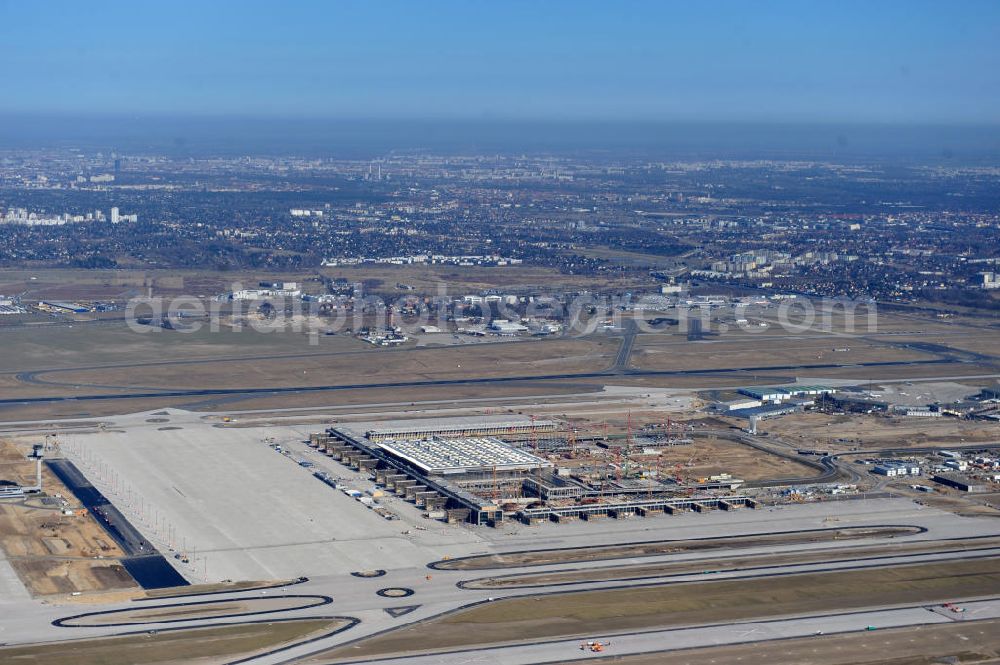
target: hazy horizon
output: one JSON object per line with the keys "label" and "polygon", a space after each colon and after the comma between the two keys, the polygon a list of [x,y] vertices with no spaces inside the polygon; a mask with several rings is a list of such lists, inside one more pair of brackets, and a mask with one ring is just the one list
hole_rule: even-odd
{"label": "hazy horizon", "polygon": [[608,5],[591,1],[533,3],[400,2],[272,3],[257,0],[155,4],[114,1],[85,5],[58,0],[44,4],[0,1],[0,33],[6,46],[0,60],[5,87],[0,114],[142,114],[211,116],[487,119],[541,119],[552,122],[636,122],[973,124],[996,123],[1000,99],[1000,3],[979,1],[796,2],[789,0],[746,3],[723,0],[703,4],[629,1]]}
{"label": "hazy horizon", "polygon": [[339,1],[274,4],[263,0],[145,4],[111,0],[91,6],[59,0],[42,5],[0,0],[0,34],[6,43],[0,61],[6,91],[0,102],[0,147],[54,146],[189,155],[273,154],[378,156],[391,151],[490,152],[546,151],[560,153],[607,151],[656,159],[716,157],[918,161],[960,164],[1000,161],[1000,4],[975,0],[953,4],[919,0],[876,2],[715,1],[702,4],[629,0],[611,6],[598,2],[510,2],[499,5],[441,0],[432,3]]}
{"label": "hazy horizon", "polygon": [[197,156],[245,154],[376,157],[391,152],[515,153],[522,150],[567,153],[614,151],[617,155],[661,159],[690,158],[892,160],[972,164],[1000,159],[1000,125],[967,125],[859,123],[779,123],[691,122],[565,121],[492,118],[425,118],[399,119],[240,117],[165,115],[52,114],[42,115],[0,113],[0,149],[19,149],[38,147],[154,152]]}

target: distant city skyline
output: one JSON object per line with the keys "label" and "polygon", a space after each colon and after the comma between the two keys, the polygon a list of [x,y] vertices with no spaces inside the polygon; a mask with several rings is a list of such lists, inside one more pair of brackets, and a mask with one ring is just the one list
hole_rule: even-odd
{"label": "distant city skyline", "polygon": [[424,2],[212,2],[130,3],[0,2],[0,68],[5,88],[0,114],[113,114],[395,119],[408,118],[497,120],[658,121],[939,124],[997,124],[1000,93],[1000,3],[990,2],[731,2]]}

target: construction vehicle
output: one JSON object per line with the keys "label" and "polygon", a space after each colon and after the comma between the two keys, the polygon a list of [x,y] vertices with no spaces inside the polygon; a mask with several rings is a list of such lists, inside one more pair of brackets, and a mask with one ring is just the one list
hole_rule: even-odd
{"label": "construction vehicle", "polygon": [[581,643],[580,648],[581,651],[585,651],[589,649],[592,653],[598,653],[603,652],[605,648],[611,644],[610,642],[604,643],[598,641],[590,641]]}

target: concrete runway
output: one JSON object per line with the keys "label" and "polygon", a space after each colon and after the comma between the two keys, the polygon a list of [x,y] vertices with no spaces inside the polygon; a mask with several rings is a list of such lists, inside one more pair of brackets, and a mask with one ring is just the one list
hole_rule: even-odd
{"label": "concrete runway", "polygon": [[144,392],[134,391],[122,394],[82,394],[0,399],[0,405],[10,404],[15,405],[40,404],[69,401],[112,401],[146,398],[198,397],[221,396],[294,394],[320,392],[339,392],[364,389],[432,388],[446,386],[491,384],[530,383],[559,380],[610,379],[619,375],[643,377],[712,376],[737,375],[758,372],[806,371],[815,370],[853,368],[871,370],[880,368],[904,366],[930,366],[954,363],[946,357],[936,359],[897,361],[875,361],[856,363],[828,363],[796,364],[777,366],[754,366],[689,370],[657,370],[627,369],[619,371],[615,369],[592,372],[567,373],[502,377],[475,377],[456,379],[435,379],[418,381],[386,382],[316,386],[290,386],[175,390],[171,389],[156,389]]}
{"label": "concrete runway", "polygon": [[524,645],[516,645],[400,658],[374,659],[362,661],[374,665],[533,665],[548,662],[599,659],[597,658],[659,652],[711,646],[741,644],[773,640],[812,636],[818,633],[834,634],[866,631],[868,626],[876,626],[880,629],[966,620],[1000,618],[1000,598],[963,603],[968,619],[951,618],[933,611],[924,605],[839,614],[784,618],[776,620],[640,632],[606,636],[600,635],[589,638],[611,644],[601,653],[593,653],[588,649],[580,650],[580,639],[547,641]]}

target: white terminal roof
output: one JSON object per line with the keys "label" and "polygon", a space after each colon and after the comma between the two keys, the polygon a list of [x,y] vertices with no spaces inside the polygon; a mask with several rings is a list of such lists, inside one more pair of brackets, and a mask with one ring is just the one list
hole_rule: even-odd
{"label": "white terminal roof", "polygon": [[466,472],[498,470],[503,471],[529,470],[552,466],[550,462],[522,450],[513,447],[497,438],[489,437],[444,438],[432,437],[427,439],[404,439],[384,441],[378,445],[388,453],[409,463],[428,474],[453,474]]}

